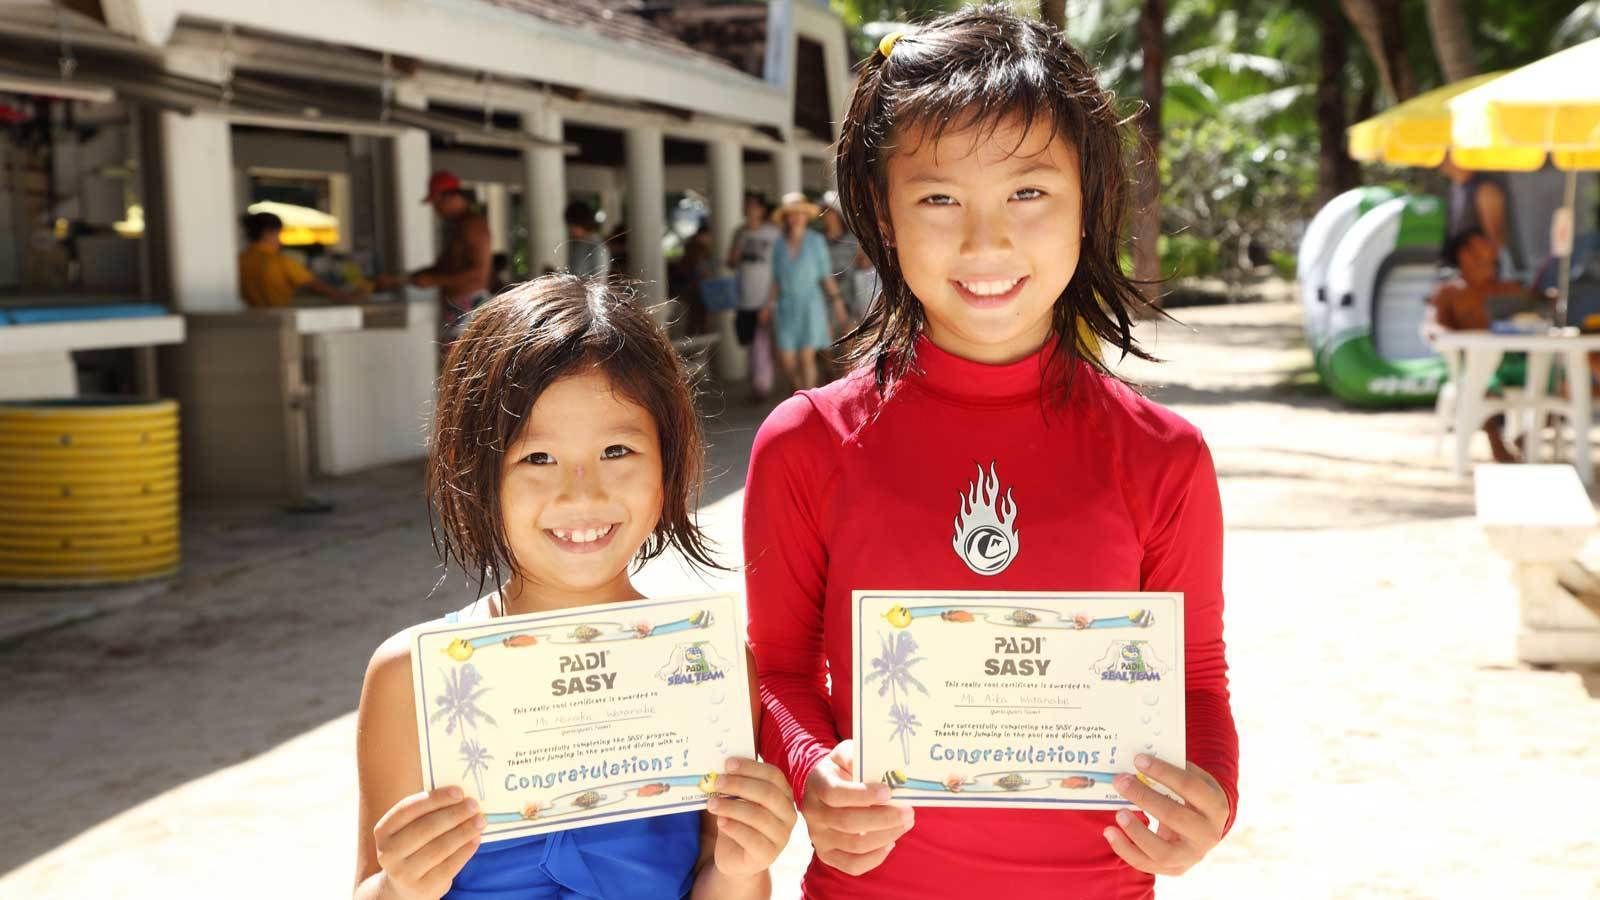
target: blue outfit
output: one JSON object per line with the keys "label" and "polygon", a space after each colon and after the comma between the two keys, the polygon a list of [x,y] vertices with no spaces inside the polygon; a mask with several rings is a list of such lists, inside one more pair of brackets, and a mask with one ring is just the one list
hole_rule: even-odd
{"label": "blue outfit", "polygon": [[674,900],[688,896],[693,885],[700,848],[700,813],[696,811],[580,828],[483,844],[456,876],[445,900]]}
{"label": "blue outfit", "polygon": [[[690,895],[700,848],[701,812],[692,811],[481,844],[455,878],[444,900],[679,900]],[[445,618],[450,624],[459,621],[459,612],[448,613]]]}
{"label": "blue outfit", "polygon": [[792,256],[786,235],[774,245],[772,253],[773,276],[779,288],[774,333],[776,345],[782,351],[823,348],[832,343],[821,279],[830,276],[831,262],[826,239],[818,232],[807,230],[798,253]]}

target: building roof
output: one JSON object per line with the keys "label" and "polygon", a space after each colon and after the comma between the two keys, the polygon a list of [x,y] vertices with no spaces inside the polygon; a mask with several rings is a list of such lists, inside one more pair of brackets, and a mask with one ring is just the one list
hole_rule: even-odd
{"label": "building roof", "polygon": [[699,60],[735,72],[744,73],[726,60],[696,49],[631,10],[632,4],[594,0],[480,0],[485,3],[499,8],[527,14],[561,26],[587,32],[607,40],[648,47]]}

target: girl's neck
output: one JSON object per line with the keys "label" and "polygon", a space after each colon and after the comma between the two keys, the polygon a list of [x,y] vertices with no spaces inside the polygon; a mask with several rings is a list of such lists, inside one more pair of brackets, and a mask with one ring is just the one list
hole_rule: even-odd
{"label": "girl's neck", "polygon": [[506,616],[549,611],[605,603],[644,599],[644,595],[633,586],[625,571],[614,581],[598,589],[575,590],[539,583],[514,575],[499,592],[496,614]]}

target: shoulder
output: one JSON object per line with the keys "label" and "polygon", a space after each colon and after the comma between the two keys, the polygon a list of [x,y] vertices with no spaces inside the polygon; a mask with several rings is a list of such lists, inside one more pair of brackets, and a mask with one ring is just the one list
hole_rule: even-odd
{"label": "shoulder", "polygon": [[1083,372],[1086,395],[1082,400],[1089,401],[1094,414],[1102,420],[1098,424],[1123,445],[1125,459],[1133,459],[1139,463],[1160,462],[1182,466],[1192,465],[1204,448],[1204,438],[1199,428],[1179,414],[1141,394],[1129,385],[1087,368]]}
{"label": "shoulder", "polygon": [[870,372],[858,370],[823,387],[795,394],[778,405],[763,423],[756,435],[756,452],[786,456],[829,458],[871,418],[877,395]]}
{"label": "shoulder", "polygon": [[411,654],[412,634],[420,625],[405,629],[391,636],[377,647],[368,664],[364,683],[362,705],[366,707],[369,696],[387,704],[403,695],[409,703],[411,692]]}

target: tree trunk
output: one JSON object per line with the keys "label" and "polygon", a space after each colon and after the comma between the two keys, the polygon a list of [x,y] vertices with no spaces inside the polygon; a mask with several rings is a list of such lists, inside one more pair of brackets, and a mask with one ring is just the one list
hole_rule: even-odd
{"label": "tree trunk", "polygon": [[1340,0],[1340,4],[1350,22],[1357,32],[1383,83],[1385,91],[1395,103],[1409,98],[1415,94],[1415,81],[1405,56],[1402,25],[1398,0]]}
{"label": "tree trunk", "polygon": [[1065,30],[1066,24],[1066,0],[1040,0],[1040,17],[1042,21],[1058,30]]}
{"label": "tree trunk", "polygon": [[1428,0],[1426,8],[1433,46],[1447,82],[1454,82],[1477,74],[1471,37],[1459,0]]}
{"label": "tree trunk", "polygon": [[1346,98],[1344,72],[1348,59],[1348,25],[1335,6],[1323,3],[1319,15],[1320,47],[1320,67],[1316,97],[1316,107],[1319,130],[1319,204],[1324,204],[1340,193],[1358,184],[1359,173],[1346,148]]}
{"label": "tree trunk", "polygon": [[1155,305],[1161,303],[1159,241],[1161,218],[1159,161],[1162,130],[1163,81],[1166,60],[1165,21],[1165,0],[1143,0],[1138,29],[1142,54],[1142,98],[1145,104],[1137,120],[1140,137],[1140,164],[1132,232],[1134,275],[1146,300]]}

